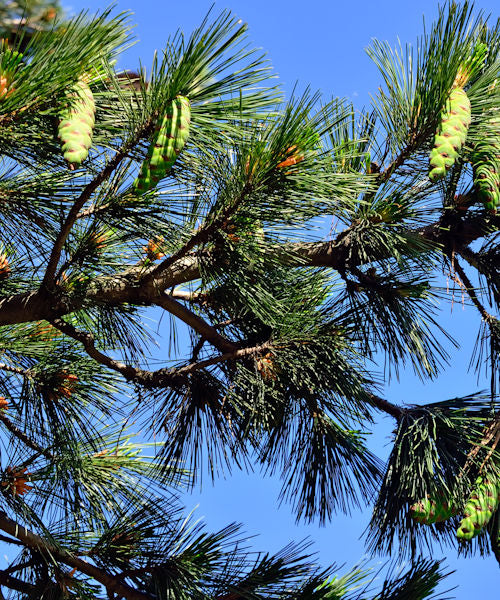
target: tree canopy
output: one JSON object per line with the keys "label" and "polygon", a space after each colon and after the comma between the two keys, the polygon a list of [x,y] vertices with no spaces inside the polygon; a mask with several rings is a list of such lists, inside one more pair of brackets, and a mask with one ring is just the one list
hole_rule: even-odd
{"label": "tree canopy", "polygon": [[[1,430],[0,539],[20,551],[0,576],[0,597],[25,599],[230,600],[395,600],[431,598],[446,572],[440,561],[426,556],[434,540],[467,554],[492,552],[500,563],[500,483],[498,398],[500,333],[500,254],[497,242],[500,222],[500,23],[491,22],[469,2],[446,4],[412,49],[374,41],[368,52],[379,69],[382,83],[369,109],[360,112],[347,99],[328,100],[309,90],[285,100],[265,55],[247,45],[246,25],[228,12],[210,13],[192,34],[174,33],[149,67],[118,71],[115,58],[132,42],[129,15],[109,11],[64,20],[58,2],[6,2],[0,9],[0,141],[0,426]],[[282,495],[298,518],[328,523],[336,512],[364,505],[374,505],[366,540],[369,551],[389,557],[395,548],[410,561],[406,571],[390,570],[379,587],[363,565],[342,576],[315,563],[307,544],[290,545],[275,555],[254,552],[237,524],[212,534],[185,512],[177,495],[201,480],[240,467],[259,468],[282,477]],[[437,306],[455,301],[441,286],[444,271],[482,318],[472,365],[490,378],[489,392],[420,405],[398,405],[383,397],[382,386],[408,365],[424,381],[452,369],[453,340],[440,321]],[[370,450],[366,431],[381,412],[395,419],[390,456],[384,463]],[[148,321],[151,317],[168,319],[171,343],[163,348]]]}

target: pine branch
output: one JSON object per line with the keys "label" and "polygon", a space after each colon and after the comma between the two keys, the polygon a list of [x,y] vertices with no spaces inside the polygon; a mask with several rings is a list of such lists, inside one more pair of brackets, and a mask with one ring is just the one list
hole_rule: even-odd
{"label": "pine branch", "polygon": [[42,282],[41,287],[48,287],[56,272],[58,263],[66,240],[70,232],[78,217],[78,214],[97,188],[109,177],[128,153],[137,141],[151,125],[149,124],[136,137],[128,141],[115,155],[106,166],[86,187],[74,203],[55,241]]}
{"label": "pine branch", "polygon": [[252,192],[254,187],[251,183],[247,182],[243,187],[237,198],[219,215],[213,221],[207,225],[201,226],[191,238],[175,253],[166,259],[156,267],[143,279],[146,285],[153,281],[176,262],[187,255],[190,251],[198,245],[203,243],[209,241],[214,232],[221,228],[232,215],[235,214],[247,196]]}
{"label": "pine branch", "polygon": [[176,385],[182,382],[187,375],[222,362],[260,354],[270,348],[270,344],[266,343],[256,346],[241,348],[224,353],[199,362],[193,362],[178,368],[164,368],[153,371],[140,369],[115,360],[98,350],[95,346],[93,334],[79,331],[71,325],[60,319],[54,319],[49,322],[65,334],[82,343],[87,353],[98,362],[122,374],[126,380],[140,383],[146,387],[162,387]]}
{"label": "pine branch", "polygon": [[68,323],[60,319],[54,319],[49,321],[56,328],[63,333],[82,343],[88,355],[98,362],[117,372],[121,373],[127,380],[132,381],[143,379],[146,372],[111,358],[100,351],[95,346],[94,336],[89,333],[80,331]]}
{"label": "pine branch", "polygon": [[393,417],[397,420],[401,419],[404,414],[404,409],[384,399],[373,394],[369,394],[370,399],[374,406],[380,410],[387,413]]}
{"label": "pine branch", "polygon": [[455,256],[453,256],[451,260],[452,260],[452,265],[455,270],[458,274],[460,278],[464,285],[466,291],[468,295],[472,302],[479,312],[484,321],[491,326],[494,318],[490,313],[488,313],[482,304],[479,300],[475,291],[475,288],[467,275],[463,269]]}
{"label": "pine branch", "polygon": [[12,544],[19,546],[24,546],[24,544],[18,540],[14,539],[11,538],[0,534],[0,541],[7,543]]}
{"label": "pine branch", "polygon": [[191,302],[202,302],[207,297],[203,293],[197,292],[191,292],[183,290],[171,290],[168,295],[172,297]]}
{"label": "pine branch", "polygon": [[51,452],[41,447],[38,443],[33,440],[25,433],[16,426],[4,413],[4,411],[0,411],[0,422],[16,437],[21,441],[28,447],[36,452],[37,454],[45,456],[48,460],[53,461],[55,457]]}
{"label": "pine branch", "polygon": [[233,352],[237,350],[238,346],[225,338],[218,333],[215,328],[210,325],[193,312],[169,295],[164,294],[155,299],[155,304],[162,307],[167,311],[180,319],[191,327],[205,339],[222,352]]}
{"label": "pine branch", "polygon": [[14,367],[5,363],[0,363],[0,370],[1,370],[14,373],[25,376],[28,376],[28,372],[24,369],[18,367]]}
{"label": "pine branch", "polygon": [[13,577],[4,571],[0,571],[0,585],[4,586],[16,591],[26,594],[32,594],[37,591],[37,586],[24,581],[18,578]]}
{"label": "pine branch", "polygon": [[41,552],[44,554],[49,554],[52,558],[76,569],[82,573],[93,578],[104,586],[109,591],[116,593],[129,600],[154,600],[152,596],[133,588],[122,582],[118,576],[114,576],[99,568],[81,559],[74,556],[66,550],[55,545],[45,540],[39,536],[8,517],[4,512],[0,512],[0,529],[22,542],[27,547]]}
{"label": "pine branch", "polygon": [[[200,278],[199,259],[193,255],[186,255],[164,267],[158,272],[155,267],[147,271],[142,267],[126,270],[111,276],[104,276],[96,278],[87,291],[86,302],[113,305],[126,303],[137,304],[150,304],[168,288]],[[42,289],[0,298],[0,326],[3,325],[59,317],[79,309],[83,304],[84,298],[71,298],[48,294]],[[282,249],[274,249],[278,259],[289,267],[311,266],[332,268],[338,270],[344,270],[350,266],[359,266],[360,262],[356,257],[350,257],[350,242],[348,237],[343,237],[337,246],[334,241],[320,242],[301,242],[284,244]],[[500,229],[500,215],[491,217],[483,214],[472,214],[464,216],[456,214],[445,227],[441,221],[410,231],[414,235],[439,247],[465,246],[494,230]]]}

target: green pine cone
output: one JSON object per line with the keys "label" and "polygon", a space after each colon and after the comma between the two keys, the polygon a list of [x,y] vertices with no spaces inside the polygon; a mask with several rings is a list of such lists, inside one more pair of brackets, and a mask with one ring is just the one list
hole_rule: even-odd
{"label": "green pine cone", "polygon": [[486,209],[495,211],[500,203],[500,122],[496,119],[492,119],[490,123],[491,126],[490,131],[485,140],[476,145],[471,155],[471,161],[473,166],[474,176],[474,183],[478,197],[484,205]]}
{"label": "green pine cone", "polygon": [[91,146],[92,136],[95,120],[95,104],[92,92],[87,84],[81,78],[74,86],[70,94],[68,94],[68,100],[72,100],[71,105],[60,112],[60,119],[58,129],[58,136],[62,143],[62,150],[65,158],[72,168],[79,165],[87,158],[89,150]]}
{"label": "green pine cone", "polygon": [[464,517],[461,522],[457,531],[457,538],[467,542],[480,533],[482,529],[486,526],[499,504],[499,496],[500,484],[492,477],[478,479],[464,510]]}
{"label": "green pine cone", "polygon": [[155,132],[145,160],[133,185],[135,191],[139,194],[145,193],[156,185],[156,183],[168,173],[182,150],[189,135],[190,117],[191,112],[189,99],[183,96],[177,96],[171,103],[161,123]]}
{"label": "green pine cone", "polygon": [[500,177],[493,163],[482,163],[475,169],[474,176],[474,183],[476,187],[478,197],[485,206],[491,204],[494,210],[499,204],[500,186]]}
{"label": "green pine cone", "polygon": [[427,497],[426,498],[414,504],[410,508],[410,514],[417,522],[429,525],[438,522],[445,521],[454,514],[453,506],[445,498],[435,499],[431,499]]}
{"label": "green pine cone", "polygon": [[430,163],[431,169],[429,173],[429,178],[434,182],[444,177],[446,173],[454,163],[458,157],[466,139],[467,131],[471,121],[471,107],[470,102],[465,92],[462,88],[456,88],[452,90],[441,115],[441,122],[435,137],[434,146],[430,154]]}

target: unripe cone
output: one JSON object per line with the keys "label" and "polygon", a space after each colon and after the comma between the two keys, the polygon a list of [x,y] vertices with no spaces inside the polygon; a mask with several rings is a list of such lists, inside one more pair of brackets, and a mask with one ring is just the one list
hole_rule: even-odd
{"label": "unripe cone", "polygon": [[464,512],[464,518],[461,522],[457,531],[457,537],[462,540],[467,541],[478,535],[491,518],[499,503],[499,484],[492,478],[487,479],[479,479],[466,505]]}
{"label": "unripe cone", "polygon": [[484,141],[476,145],[471,155],[471,161],[473,165],[474,175],[474,182],[478,197],[483,203],[486,209],[495,211],[500,203],[500,122],[497,118],[491,121],[491,132]]}
{"label": "unripe cone", "polygon": [[437,499],[437,500],[427,497],[422,500],[414,504],[410,508],[410,513],[413,518],[420,523],[427,524],[432,524],[446,520],[454,514],[454,507],[444,498]]}
{"label": "unripe cone", "polygon": [[434,182],[444,177],[446,173],[451,167],[457,159],[466,139],[467,131],[471,121],[471,107],[470,102],[463,88],[454,88],[450,93],[444,109],[441,115],[441,122],[435,137],[434,146],[430,154],[430,163],[431,169],[429,173],[429,178]]}
{"label": "unripe cone", "polygon": [[155,132],[146,158],[141,166],[140,172],[133,185],[134,189],[138,194],[142,194],[153,188],[169,171],[186,143],[189,133],[191,111],[189,99],[183,96],[176,96],[171,102],[164,117]]}
{"label": "unripe cone", "polygon": [[74,86],[68,96],[68,100],[72,100],[71,105],[60,112],[60,120],[58,128],[58,136],[62,143],[62,148],[65,158],[69,163],[71,168],[78,166],[87,158],[91,144],[92,136],[95,120],[95,104],[93,95],[87,83],[80,79]]}

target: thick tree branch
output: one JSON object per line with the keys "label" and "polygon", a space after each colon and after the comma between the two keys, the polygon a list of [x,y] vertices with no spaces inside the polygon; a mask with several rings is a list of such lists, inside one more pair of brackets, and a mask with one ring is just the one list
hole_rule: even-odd
{"label": "thick tree branch", "polygon": [[[80,309],[83,304],[101,304],[115,306],[127,303],[139,305],[151,304],[169,288],[201,278],[199,257],[189,253],[158,272],[154,267],[147,268],[135,266],[115,275],[98,277],[91,283],[84,298],[71,296],[60,293],[49,294],[44,290],[27,292],[5,297],[0,299],[0,326],[9,324],[60,317]],[[445,227],[441,221],[413,230],[413,234],[437,246],[446,247],[463,247],[495,230],[500,229],[500,215],[490,216],[482,213],[451,216]],[[359,257],[351,256],[349,235],[337,241],[290,243],[274,250],[283,262],[291,267],[298,266],[308,266],[327,267],[338,270],[344,270],[362,263]]]}
{"label": "thick tree branch", "polygon": [[0,570],[0,585],[4,586],[19,592],[26,594],[32,594],[37,591],[37,586],[34,585],[12,576],[5,572]]}
{"label": "thick tree branch", "polygon": [[0,512],[0,528],[13,537],[21,541],[24,545],[28,547],[49,555],[54,559],[72,567],[94,579],[100,583],[108,590],[115,593],[128,600],[153,600],[152,596],[131,587],[124,583],[116,576],[114,576],[99,568],[81,559],[74,556],[69,552],[42,538],[8,517],[5,513]]}

